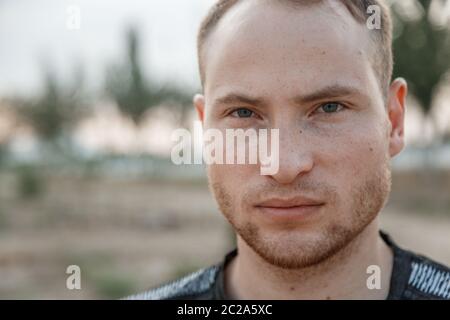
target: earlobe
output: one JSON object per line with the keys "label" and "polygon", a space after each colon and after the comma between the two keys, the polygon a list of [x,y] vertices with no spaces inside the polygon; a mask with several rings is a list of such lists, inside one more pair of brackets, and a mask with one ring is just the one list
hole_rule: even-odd
{"label": "earlobe", "polygon": [[205,109],[205,100],[204,96],[200,94],[196,94],[193,98],[193,103],[196,109],[198,116],[199,120],[203,123],[204,119]]}
{"label": "earlobe", "polygon": [[392,83],[390,87],[389,97],[388,102],[388,115],[391,126],[390,135],[389,137],[390,141],[389,150],[391,157],[395,156],[403,149],[404,145],[404,121],[406,104],[407,88],[407,84],[405,80],[401,78],[396,78]]}

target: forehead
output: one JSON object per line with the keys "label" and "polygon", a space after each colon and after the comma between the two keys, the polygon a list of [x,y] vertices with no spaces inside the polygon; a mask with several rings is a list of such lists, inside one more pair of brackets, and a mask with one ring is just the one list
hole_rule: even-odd
{"label": "forehead", "polygon": [[324,1],[319,4],[295,7],[266,0],[247,0],[237,4],[224,16],[210,36],[205,44],[203,54],[205,77],[205,96],[211,95],[231,88],[266,91],[271,92],[275,90],[311,91],[319,86],[333,85],[339,83],[367,89],[369,82],[375,78],[370,65],[368,49],[369,45],[369,30],[355,20],[344,6],[338,1]]}

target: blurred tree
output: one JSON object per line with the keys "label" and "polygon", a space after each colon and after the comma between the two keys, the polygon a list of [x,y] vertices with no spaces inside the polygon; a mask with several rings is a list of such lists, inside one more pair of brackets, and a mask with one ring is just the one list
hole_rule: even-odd
{"label": "blurred tree", "polygon": [[[72,156],[76,154],[72,151],[71,140],[71,130],[78,120],[87,113],[87,105],[81,96],[82,92],[83,74],[81,67],[78,65],[74,73],[73,83],[66,87],[62,85],[47,63],[44,67],[44,87],[42,93],[37,97],[20,97],[12,98],[10,103],[15,109],[18,114],[19,122],[23,123],[31,127],[40,143],[39,154],[43,164],[51,167],[54,163],[54,160],[66,159],[67,155]],[[20,165],[16,168],[16,172],[18,180],[18,192],[21,197],[26,198],[32,198],[38,195],[43,191],[44,185],[44,181],[39,164],[31,165]]]}
{"label": "blurred tree", "polygon": [[[394,76],[400,76],[406,79],[412,93],[418,101],[426,118],[428,118],[432,121],[438,142],[441,137],[436,123],[436,119],[431,112],[433,107],[433,100],[437,89],[441,84],[450,68],[450,35],[448,22],[440,25],[433,20],[430,13],[431,0],[415,0],[416,8],[420,8],[421,14],[417,17],[407,17],[398,5],[393,7],[395,27],[395,36],[393,45],[394,53]],[[437,5],[445,6],[445,0],[435,0]],[[396,4],[400,4],[398,0]]]}
{"label": "blurred tree", "polygon": [[37,98],[19,98],[13,99],[13,103],[17,109],[24,122],[31,126],[38,137],[44,143],[56,147],[58,143],[59,138],[68,136],[70,131],[80,118],[86,115],[87,111],[86,103],[82,97],[83,70],[77,65],[74,75],[73,83],[66,87],[62,86],[55,74],[47,65],[44,70],[44,88],[42,94]]}
{"label": "blurred tree", "polygon": [[45,188],[45,182],[40,173],[38,169],[31,165],[19,165],[15,170],[17,178],[17,194],[23,199],[32,199],[37,197],[43,193]]}
{"label": "blurred tree", "polygon": [[5,159],[7,158],[9,145],[14,136],[18,123],[16,110],[6,98],[2,98],[0,101],[0,128],[1,126],[0,135],[0,169],[3,164]]}
{"label": "blurred tree", "polygon": [[181,122],[185,118],[187,107],[191,102],[191,95],[183,90],[172,85],[167,84],[163,85],[158,85],[146,79],[142,72],[143,68],[140,64],[140,55],[139,57],[140,44],[137,30],[134,28],[129,28],[127,35],[127,63],[110,66],[106,75],[106,91],[113,99],[117,104],[121,112],[126,116],[132,119],[135,125],[139,126],[144,119],[144,114],[151,108],[166,103],[171,106],[176,108],[176,111],[181,114]]}

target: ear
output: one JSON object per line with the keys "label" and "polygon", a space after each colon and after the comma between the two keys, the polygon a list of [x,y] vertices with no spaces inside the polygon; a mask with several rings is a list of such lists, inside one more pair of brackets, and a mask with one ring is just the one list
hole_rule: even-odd
{"label": "ear", "polygon": [[391,158],[400,153],[404,146],[404,122],[406,107],[407,85],[406,81],[402,78],[396,78],[392,83],[389,90],[389,95],[387,103],[387,110],[389,119],[391,126],[389,136],[389,151]]}
{"label": "ear", "polygon": [[205,100],[204,96],[200,94],[196,94],[193,98],[193,103],[196,109],[198,116],[199,120],[203,123],[204,122],[205,108]]}

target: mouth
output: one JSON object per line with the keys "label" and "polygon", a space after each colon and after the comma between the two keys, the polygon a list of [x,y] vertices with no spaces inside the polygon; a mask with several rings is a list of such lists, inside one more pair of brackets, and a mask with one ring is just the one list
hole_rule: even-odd
{"label": "mouth", "polygon": [[309,198],[303,197],[296,197],[294,198],[288,198],[284,199],[280,198],[272,198],[259,203],[255,207],[264,217],[273,220],[294,220],[303,219],[311,216],[316,215],[325,204],[325,202]]}

